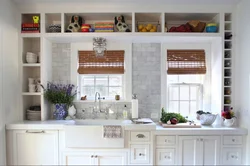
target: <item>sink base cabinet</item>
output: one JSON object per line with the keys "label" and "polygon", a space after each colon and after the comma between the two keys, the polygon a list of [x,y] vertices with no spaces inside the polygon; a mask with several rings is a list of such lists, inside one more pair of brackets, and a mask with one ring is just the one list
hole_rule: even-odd
{"label": "sink base cabinet", "polygon": [[67,152],[63,153],[63,165],[105,165],[127,165],[127,153],[125,152],[100,152],[97,150],[95,151],[77,152]]}

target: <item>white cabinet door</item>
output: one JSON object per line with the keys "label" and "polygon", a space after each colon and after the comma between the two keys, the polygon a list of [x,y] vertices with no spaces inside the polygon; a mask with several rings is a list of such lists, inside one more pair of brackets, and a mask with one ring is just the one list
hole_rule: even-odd
{"label": "white cabinet door", "polygon": [[94,165],[94,159],[95,161],[94,154],[95,153],[89,152],[68,152],[63,154],[63,165],[68,165],[66,166],[71,165]]}
{"label": "white cabinet door", "polygon": [[180,157],[178,161],[180,165],[218,165],[219,163],[220,149],[220,137],[218,136],[180,136],[179,139],[179,153],[178,157]]}
{"label": "white cabinet door", "polygon": [[14,138],[13,139],[14,165],[58,165],[58,150],[59,152],[58,145],[58,131],[31,130],[15,130],[13,133]]}
{"label": "white cabinet door", "polygon": [[178,160],[178,165],[198,165],[199,163],[199,157],[201,157],[200,151],[202,151],[198,148],[200,142],[198,140],[199,137],[195,136],[180,136],[179,139],[179,143]]}
{"label": "white cabinet door", "polygon": [[203,150],[202,165],[217,165],[219,164],[220,152],[220,137],[218,136],[202,136],[200,140],[201,142],[201,146],[203,147],[199,147]]}
{"label": "white cabinet door", "polygon": [[175,165],[175,149],[173,148],[168,148],[164,149],[156,149],[156,165]]}
{"label": "white cabinet door", "polygon": [[242,163],[242,148],[233,147],[229,147],[227,148],[223,148],[222,154],[223,158],[222,156],[223,159],[222,164],[225,165],[241,165]]}
{"label": "white cabinet door", "polygon": [[109,152],[100,152],[102,153],[96,152],[95,155],[95,163],[93,164],[98,165],[127,165],[127,157],[126,153],[121,153],[117,152],[119,153]]}
{"label": "white cabinet door", "polygon": [[145,144],[141,145],[137,144],[132,144],[130,147],[131,152],[130,153],[130,163],[133,164],[149,164],[150,162],[150,148],[149,144]]}

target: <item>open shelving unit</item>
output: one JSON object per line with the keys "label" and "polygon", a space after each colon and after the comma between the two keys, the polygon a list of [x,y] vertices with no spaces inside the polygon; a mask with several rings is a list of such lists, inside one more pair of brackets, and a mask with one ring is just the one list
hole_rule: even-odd
{"label": "open shelving unit", "polygon": [[26,111],[32,106],[41,106],[42,101],[42,97],[41,92],[36,91],[32,92],[29,91],[29,78],[32,78],[37,80],[41,80],[41,63],[28,63],[26,60],[26,54],[27,52],[31,52],[37,55],[38,55],[41,50],[41,39],[38,37],[27,37],[29,38],[23,37],[25,38],[22,38],[22,49],[20,61],[21,65],[21,88],[22,110],[23,120],[26,120]]}
{"label": "open shelving unit", "polygon": [[224,18],[224,32],[223,36],[224,44],[224,61],[223,65],[224,75],[224,97],[223,96],[224,109],[225,111],[230,110],[231,107],[233,107],[232,94],[233,87],[232,89],[233,84],[232,80],[233,75],[232,71],[233,63],[232,65],[233,53],[233,40],[232,21],[232,13],[225,13]]}
{"label": "open shelving unit", "polygon": [[[183,38],[198,41],[205,39],[207,41],[216,38],[223,39],[224,46],[228,46],[221,50],[224,52],[223,75],[227,72],[231,74],[224,75],[223,93],[222,96],[224,100],[222,107],[227,108],[232,106],[232,102],[228,103],[224,101],[229,99],[232,100],[232,63],[232,38],[225,38],[225,35],[232,34],[232,18],[231,13],[181,13],[159,12],[137,12],[93,13],[75,12],[77,13],[60,12],[62,13],[55,12],[57,13],[24,13],[21,17],[21,23],[30,22],[33,16],[35,15],[40,17],[40,33],[20,33],[21,44],[20,46],[21,50],[20,57],[21,92],[22,106],[23,120],[25,120],[25,112],[30,106],[39,105],[41,106],[41,120],[47,120],[50,108],[44,99],[43,92],[28,92],[28,78],[32,77],[41,79],[41,83],[45,84],[52,79],[51,72],[52,42],[70,42],[87,40],[92,41],[93,37],[102,37],[120,40],[121,38],[133,41],[139,38],[140,39],[160,42],[166,39],[177,39],[179,40]],[[114,32],[91,32],[85,33],[81,32],[69,33],[65,32],[73,15],[78,15],[82,17],[84,24],[89,24],[92,26],[97,22],[114,22],[114,18],[117,16],[123,15],[131,31],[132,32],[117,32],[117,28],[114,28]],[[178,26],[186,23],[192,20],[198,20],[207,23],[216,23],[218,26],[218,32],[214,33],[198,32],[175,32],[171,33],[166,31],[166,25],[168,30],[172,26]],[[40,63],[27,63],[25,56],[27,52],[40,53],[42,59]],[[148,24],[157,25],[157,32],[139,32],[137,27],[141,24]],[[57,24],[61,26],[61,31],[52,33],[48,30],[48,26]],[[225,15],[225,20],[221,18]]]}

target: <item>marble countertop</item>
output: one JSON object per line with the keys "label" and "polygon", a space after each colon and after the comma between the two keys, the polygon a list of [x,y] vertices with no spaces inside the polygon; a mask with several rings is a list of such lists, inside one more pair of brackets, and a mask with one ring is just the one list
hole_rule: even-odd
{"label": "marble countertop", "polygon": [[[153,131],[157,134],[194,134],[192,135],[199,134],[231,134],[235,135],[237,134],[246,135],[248,134],[248,130],[244,128],[234,127],[214,126],[203,126],[200,128],[164,128],[160,125],[158,123],[144,124],[135,124],[131,123],[133,124],[123,124],[125,130],[149,130]],[[64,126],[67,125],[75,125],[73,120],[49,120],[45,121],[25,121],[8,124],[6,125],[6,129],[9,130],[29,130],[33,129],[54,130],[64,130]],[[75,126],[79,126],[81,125],[77,125]]]}

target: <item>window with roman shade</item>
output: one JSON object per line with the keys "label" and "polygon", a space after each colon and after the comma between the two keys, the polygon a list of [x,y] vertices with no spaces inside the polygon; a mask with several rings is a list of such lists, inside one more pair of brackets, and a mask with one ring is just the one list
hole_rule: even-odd
{"label": "window with roman shade", "polygon": [[122,50],[110,50],[105,52],[104,56],[96,56],[94,52],[95,51],[78,51],[78,52],[79,58],[78,56],[79,62],[78,73],[81,74],[124,74],[124,51]]}
{"label": "window with roman shade", "polygon": [[205,51],[203,50],[167,50],[167,65],[168,67],[167,74],[172,75],[172,74],[176,75],[189,74],[206,74],[206,64]]}

